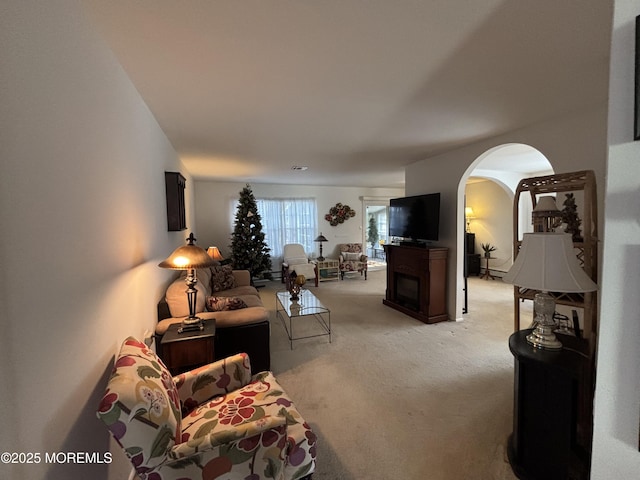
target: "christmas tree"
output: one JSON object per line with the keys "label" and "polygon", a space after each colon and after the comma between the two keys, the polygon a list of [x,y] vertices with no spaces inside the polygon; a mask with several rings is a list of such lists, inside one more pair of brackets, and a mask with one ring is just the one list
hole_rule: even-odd
{"label": "christmas tree", "polygon": [[257,209],[257,203],[249,184],[240,192],[240,198],[235,217],[235,226],[232,234],[231,251],[233,268],[248,270],[252,278],[271,278],[271,266],[270,249],[265,241],[265,235],[262,230],[261,218]]}
{"label": "christmas tree", "polygon": [[376,222],[374,217],[370,216],[369,220],[368,231],[367,241],[371,243],[371,247],[375,249],[375,245],[378,241],[379,235]]}

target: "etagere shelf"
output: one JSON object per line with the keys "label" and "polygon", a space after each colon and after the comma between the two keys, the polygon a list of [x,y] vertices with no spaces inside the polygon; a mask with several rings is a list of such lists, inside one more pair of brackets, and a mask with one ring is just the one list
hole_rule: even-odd
{"label": "etagere shelf", "polygon": [[[528,178],[521,180],[516,190],[513,207],[513,223],[514,261],[520,249],[521,243],[519,228],[519,201],[521,195],[529,193],[534,209],[541,195],[582,192],[582,209],[581,222],[582,238],[580,242],[574,240],[573,244],[576,255],[582,267],[592,280],[597,283],[597,267],[598,263],[597,250],[597,208],[595,179],[593,171],[581,171],[569,173]],[[594,356],[597,332],[597,292],[588,292],[583,294],[571,293],[551,293],[555,296],[556,304],[583,309],[583,326],[581,334],[588,344],[589,356]],[[521,322],[520,307],[523,300],[532,300],[537,291],[514,287],[514,331],[522,329]],[[542,231],[541,226],[534,224],[534,231]],[[563,199],[558,195],[557,200],[558,204]]]}
{"label": "etagere shelf", "polygon": [[[582,208],[579,217],[581,221],[581,235],[578,239],[574,236],[573,246],[580,265],[594,282],[598,281],[598,245],[597,204],[594,171],[579,171],[575,172],[528,178],[520,181],[515,193],[513,208],[513,227],[514,261],[517,256],[522,242],[519,230],[520,197],[529,193],[534,210],[542,195],[556,194],[556,201],[560,209],[564,199],[560,194],[574,193]],[[577,430],[575,442],[589,454],[591,450],[593,398],[597,336],[598,329],[597,314],[597,292],[577,293],[568,293],[548,292],[555,297],[556,304],[582,310],[583,314],[582,328],[578,328],[575,339],[571,340],[573,350],[583,357],[587,366],[582,372],[580,382],[582,386],[576,398],[576,420]],[[521,326],[521,309],[522,301],[532,300],[538,291],[514,286],[514,330],[517,332],[530,325]],[[531,218],[536,232],[547,231],[543,222],[536,218]]]}

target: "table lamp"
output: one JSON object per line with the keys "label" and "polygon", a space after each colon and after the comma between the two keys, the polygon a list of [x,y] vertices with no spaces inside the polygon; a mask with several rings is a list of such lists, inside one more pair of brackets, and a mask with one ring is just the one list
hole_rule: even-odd
{"label": "table lamp", "polygon": [[537,348],[551,350],[560,350],[562,345],[553,332],[556,326],[553,316],[555,309],[555,298],[548,292],[582,293],[597,290],[597,286],[581,267],[574,252],[571,234],[547,232],[548,233],[524,233],[520,250],[512,267],[503,278],[504,281],[526,289],[538,290],[534,297],[534,312],[536,325],[532,333],[527,336],[527,342]]}
{"label": "table lamp", "polygon": [[557,208],[555,196],[541,196],[538,200],[536,205],[532,212],[532,220],[534,227],[534,231],[539,232],[553,232],[560,224],[562,220],[562,212]]}
{"label": "table lamp", "polygon": [[207,253],[211,259],[217,262],[218,264],[224,260],[217,246],[211,246],[207,248]]}
{"label": "table lamp", "polygon": [[473,210],[472,207],[465,207],[465,213],[466,225],[467,227],[466,232],[469,233],[470,231],[470,220],[475,218],[475,215]]}
{"label": "table lamp", "polygon": [[323,257],[322,250],[322,242],[324,242],[329,241],[323,235],[321,232],[320,235],[316,237],[314,241],[317,242],[319,242],[320,246],[319,251],[320,251],[320,255],[317,259],[320,261],[324,261],[326,259]]}
{"label": "table lamp", "polygon": [[170,256],[159,264],[159,267],[177,270],[187,270],[187,275],[185,281],[188,288],[186,291],[188,299],[189,312],[189,316],[184,319],[181,326],[177,332],[181,333],[185,331],[200,330],[204,329],[201,319],[196,316],[196,305],[197,291],[194,286],[197,284],[196,269],[210,267],[218,263],[210,257],[205,250],[195,244],[196,239],[192,232],[187,239],[187,244],[176,248]]}

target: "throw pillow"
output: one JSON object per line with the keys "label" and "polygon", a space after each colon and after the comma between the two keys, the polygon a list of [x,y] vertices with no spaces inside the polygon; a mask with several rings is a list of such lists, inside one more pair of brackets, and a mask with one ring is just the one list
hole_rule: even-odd
{"label": "throw pillow", "polygon": [[233,275],[233,271],[231,265],[225,265],[223,266],[215,266],[211,267],[212,276],[211,279],[211,285],[213,293],[237,287],[236,286],[235,278]]}
{"label": "throw pillow", "polygon": [[206,298],[206,306],[207,310],[212,312],[221,311],[235,310],[249,307],[243,300],[237,297],[222,297],[210,296]]}
{"label": "throw pillow", "polygon": [[342,252],[343,258],[347,261],[359,261],[362,254],[358,253],[346,252]]}

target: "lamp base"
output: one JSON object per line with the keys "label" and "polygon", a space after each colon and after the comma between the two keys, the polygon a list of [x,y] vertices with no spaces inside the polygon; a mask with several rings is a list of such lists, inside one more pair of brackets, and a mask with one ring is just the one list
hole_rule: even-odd
{"label": "lamp base", "polygon": [[537,348],[547,350],[560,350],[564,347],[557,338],[553,332],[553,326],[547,326],[538,324],[535,328],[526,338],[528,343]]}
{"label": "lamp base", "polygon": [[181,325],[178,330],[178,333],[188,332],[193,331],[204,330],[204,325],[202,321],[199,317],[188,317],[183,320]]}
{"label": "lamp base", "polygon": [[326,257],[321,256],[317,257],[317,260],[322,262],[323,260],[324,262],[325,258]]}
{"label": "lamp base", "polygon": [[548,350],[558,350],[562,349],[562,344],[557,338],[553,331],[558,327],[553,319],[553,315],[555,311],[555,299],[547,292],[542,291],[537,293],[534,297],[534,303],[535,321],[536,325],[532,333],[527,336],[527,342],[536,348]]}

